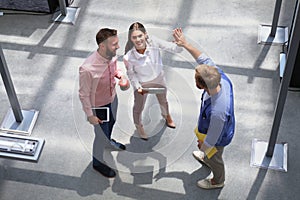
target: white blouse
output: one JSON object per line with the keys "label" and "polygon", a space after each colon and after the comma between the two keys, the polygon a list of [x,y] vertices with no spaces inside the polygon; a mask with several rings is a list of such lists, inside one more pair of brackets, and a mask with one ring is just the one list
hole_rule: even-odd
{"label": "white blouse", "polygon": [[161,74],[163,70],[163,66],[162,59],[160,53],[160,49],[165,50],[170,52],[179,53],[184,49],[178,46],[174,43],[165,41],[155,37],[147,38],[147,46],[144,54],[138,53],[135,47],[134,47],[124,55],[123,59],[127,70],[128,79],[129,78],[134,89],[141,87],[141,83],[150,81],[156,78]]}

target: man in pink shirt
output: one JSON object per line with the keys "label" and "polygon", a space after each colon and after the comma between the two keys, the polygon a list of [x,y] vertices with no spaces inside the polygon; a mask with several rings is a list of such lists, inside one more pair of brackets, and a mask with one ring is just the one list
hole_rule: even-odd
{"label": "man in pink shirt", "polygon": [[[117,30],[105,28],[99,30],[96,36],[96,41],[98,45],[98,49],[89,56],[80,67],[79,72],[79,97],[84,111],[90,124],[94,125],[95,137],[93,145],[93,168],[106,177],[113,177],[116,175],[115,171],[105,164],[103,157],[103,153],[104,149],[107,145],[111,145],[120,150],[125,150],[126,146],[111,139],[112,130],[115,123],[117,113],[118,101],[115,88],[116,82],[115,78],[119,78],[121,83],[124,78],[122,71],[117,68],[117,59],[116,52],[119,47],[117,34]],[[106,107],[109,111],[109,120],[106,121],[102,118],[103,110],[96,109],[100,107]]]}

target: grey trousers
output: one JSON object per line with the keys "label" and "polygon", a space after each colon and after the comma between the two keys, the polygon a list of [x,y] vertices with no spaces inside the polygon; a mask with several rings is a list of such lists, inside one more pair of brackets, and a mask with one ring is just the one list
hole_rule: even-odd
{"label": "grey trousers", "polygon": [[206,157],[205,156],[204,160],[209,166],[214,176],[214,180],[217,184],[224,183],[225,179],[225,169],[223,160],[222,156],[224,149],[224,147],[222,146],[216,146],[217,150],[218,150],[216,154],[214,155],[209,159]]}

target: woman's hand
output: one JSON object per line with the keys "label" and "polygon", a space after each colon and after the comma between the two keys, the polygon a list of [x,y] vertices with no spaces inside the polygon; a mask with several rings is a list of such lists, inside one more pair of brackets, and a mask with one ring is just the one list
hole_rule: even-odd
{"label": "woman's hand", "polygon": [[147,93],[149,92],[142,89],[143,88],[138,88],[137,91],[139,94],[144,95],[146,93]]}

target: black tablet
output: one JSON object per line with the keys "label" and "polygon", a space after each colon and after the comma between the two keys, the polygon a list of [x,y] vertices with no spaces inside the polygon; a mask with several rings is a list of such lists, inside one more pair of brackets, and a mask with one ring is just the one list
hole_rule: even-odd
{"label": "black tablet", "polygon": [[109,114],[109,107],[95,107],[97,108],[93,108],[91,109],[95,110],[96,115],[101,121],[105,122],[109,122],[110,115]]}

